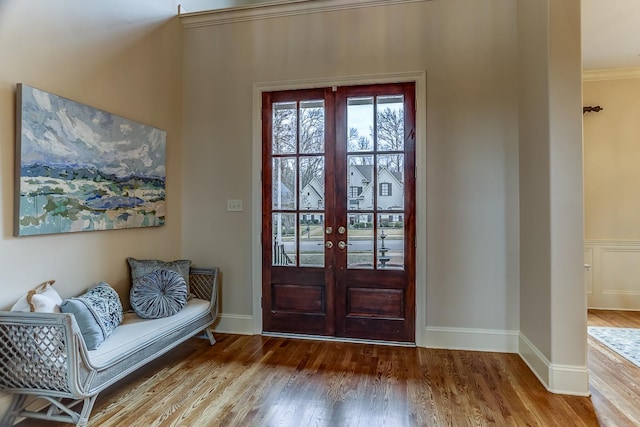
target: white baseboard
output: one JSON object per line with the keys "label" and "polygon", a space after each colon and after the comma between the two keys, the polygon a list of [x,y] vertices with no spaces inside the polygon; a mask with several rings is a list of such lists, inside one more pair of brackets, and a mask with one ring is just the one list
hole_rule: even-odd
{"label": "white baseboard", "polygon": [[548,389],[549,379],[549,369],[550,363],[546,357],[538,350],[536,346],[527,339],[527,337],[520,333],[518,346],[519,348],[518,353],[522,359],[542,384]]}
{"label": "white baseboard", "polygon": [[214,332],[248,335],[253,335],[257,332],[254,331],[254,321],[253,316],[249,315],[225,314],[221,314],[213,327]]}
{"label": "white baseboard", "polygon": [[[417,345],[422,347],[458,350],[518,353],[518,331],[490,330],[483,329],[427,327],[423,332],[423,336],[417,341]],[[222,314],[212,328],[215,332],[251,335],[258,333],[254,329],[254,320],[252,315]]]}
{"label": "white baseboard", "polygon": [[428,327],[423,331],[423,336],[418,345],[422,347],[458,350],[512,353],[518,353],[518,331],[496,330],[461,328]]}
{"label": "white baseboard", "polygon": [[590,397],[589,382],[589,374],[586,366],[579,366],[567,365],[551,364],[549,368],[550,374],[550,383],[548,390],[554,393],[560,394],[581,396]]}
{"label": "white baseboard", "polygon": [[549,361],[525,335],[519,334],[519,355],[546,389],[553,393],[580,396],[590,396],[589,385],[589,376],[587,366],[582,366],[551,364]]}

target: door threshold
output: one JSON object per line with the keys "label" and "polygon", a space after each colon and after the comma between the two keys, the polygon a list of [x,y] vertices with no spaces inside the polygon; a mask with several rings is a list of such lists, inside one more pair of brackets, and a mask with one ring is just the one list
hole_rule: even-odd
{"label": "door threshold", "polygon": [[300,334],[290,333],[262,332],[262,336],[282,338],[287,338],[311,340],[315,340],[335,342],[381,345],[404,347],[416,347],[415,342],[384,341],[384,340],[359,339],[355,338],[337,337],[317,335]]}

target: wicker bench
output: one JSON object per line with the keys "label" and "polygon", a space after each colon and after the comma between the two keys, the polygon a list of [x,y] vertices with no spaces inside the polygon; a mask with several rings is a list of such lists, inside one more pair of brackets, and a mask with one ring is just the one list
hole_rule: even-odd
{"label": "wicker bench", "polygon": [[[98,349],[88,351],[73,315],[68,313],[28,313],[0,311],[0,390],[14,395],[11,406],[0,422],[0,426],[11,426],[21,417],[72,423],[78,426],[86,426],[97,395],[103,390],[142,366],[204,330],[212,346],[216,342],[209,327],[216,319],[218,312],[218,269],[190,269],[190,290],[195,295],[180,312],[170,317],[159,319],[142,319],[133,313],[127,313],[122,322]],[[28,408],[37,403],[36,400],[46,407],[37,411]],[[81,403],[82,407],[78,413],[72,408]]]}

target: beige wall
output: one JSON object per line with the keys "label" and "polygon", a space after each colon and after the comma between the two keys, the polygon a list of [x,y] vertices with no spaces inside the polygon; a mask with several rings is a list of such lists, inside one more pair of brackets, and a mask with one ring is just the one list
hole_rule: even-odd
{"label": "beige wall", "polygon": [[[1,227],[0,248],[0,308],[7,309],[27,290],[48,279],[56,279],[58,291],[65,297],[71,296],[102,280],[112,283],[124,297],[128,289],[128,271],[125,258],[129,256],[170,259],[181,256],[181,92],[182,27],[176,15],[178,2],[171,0],[159,0],[87,2],[82,0],[5,0],[0,3],[0,149]],[[24,83],[167,131],[167,221],[165,227],[144,229],[91,232],[17,238],[13,236],[13,213],[15,137],[15,83]]]}
{"label": "beige wall", "polygon": [[520,354],[551,391],[563,393],[588,394],[588,374],[586,366],[586,299],[582,257],[583,233],[581,92],[580,0],[542,1],[519,0],[520,94],[520,308]]}
{"label": "beige wall", "polygon": [[637,164],[640,157],[640,102],[638,98],[640,91],[640,78],[619,77],[627,69],[586,73],[583,85],[584,105],[601,105],[604,111],[585,113],[583,122],[584,130],[584,186],[585,208],[585,263],[591,266],[586,270],[588,305],[592,308],[632,310],[640,310],[640,286],[638,282],[640,259],[640,207],[637,191],[640,181],[640,169]]}
{"label": "beige wall", "polygon": [[[426,230],[426,258],[416,261],[427,265],[427,281],[416,285],[426,289],[426,326],[433,327],[510,331],[518,329],[518,266],[517,63],[515,5],[511,0],[470,1],[448,0],[411,3],[245,21],[185,29],[184,84],[184,212],[183,243],[184,255],[201,263],[219,265],[223,272],[223,320],[252,316],[252,283],[251,252],[260,236],[251,234],[252,204],[261,202],[252,198],[252,90],[255,83],[324,79],[427,70],[426,108],[418,119],[426,123],[426,188],[427,222],[417,226]],[[243,199],[244,212],[226,212],[226,199]]]}
{"label": "beige wall", "polygon": [[605,109],[597,113],[593,112],[584,114],[584,155],[585,238],[589,240],[600,239],[607,240],[640,241],[640,198],[638,194],[640,183],[640,78],[629,79],[589,81],[585,81],[583,85],[584,105],[600,105]]}
{"label": "beige wall", "polygon": [[533,2],[526,0],[519,1],[519,25],[520,79],[519,134],[520,232],[520,326],[522,332],[541,352],[549,357],[551,353],[551,296],[550,221],[550,211],[549,116],[549,78],[547,71],[549,66],[548,47],[548,5],[543,2]]}
{"label": "beige wall", "polygon": [[[426,282],[416,284],[425,291],[426,328],[513,332],[522,329],[551,363],[580,367],[585,355],[579,310],[583,310],[576,287],[571,254],[579,221],[571,225],[567,239],[560,238],[567,219],[575,219],[576,198],[569,198],[569,205],[550,206],[576,188],[575,144],[576,130],[561,127],[567,108],[576,102],[572,76],[576,58],[575,0],[559,3],[555,23],[547,24],[546,5],[536,19],[555,40],[569,39],[565,51],[540,52],[546,39],[535,41],[536,22],[528,33],[533,72],[518,69],[518,28],[532,17],[517,10],[530,0],[438,0],[273,18],[183,29],[175,17],[176,1],[160,1],[87,3],[80,0],[8,0],[0,3],[0,183],[2,192],[0,256],[2,260],[0,305],[6,308],[21,294],[44,279],[55,278],[63,296],[70,296],[101,279],[111,282],[122,292],[128,287],[125,257],[191,258],[199,265],[217,265],[223,269],[223,315],[228,319],[252,319],[251,252],[259,236],[252,235],[252,188],[253,84],[260,83],[333,78],[424,70],[427,74],[426,106],[418,118],[427,129],[424,165],[427,213],[425,242]],[[158,228],[18,238],[12,237],[15,85],[19,81],[168,131],[167,226]],[[226,199],[243,199],[244,211],[235,213],[226,211]],[[540,205],[548,217],[520,216],[521,207],[537,210]],[[531,174],[520,172],[523,145],[534,158],[523,161]],[[551,249],[569,264],[568,270],[551,262]],[[519,229],[525,230],[527,242],[521,248]],[[568,75],[568,99],[560,99]],[[548,145],[549,151],[536,151],[535,144]],[[525,89],[527,94],[521,103],[517,91]],[[553,111],[557,116],[548,121],[542,116]],[[529,273],[520,274],[521,259]],[[541,271],[534,270],[541,255]],[[555,69],[553,62],[569,68]]]}
{"label": "beige wall", "polygon": [[[580,0],[565,0],[561,2],[549,1],[550,18],[549,73],[550,172],[551,258],[552,262],[551,277],[551,315],[552,327],[551,334],[552,350],[550,359],[551,389],[564,393],[563,386],[569,385],[589,394],[586,353],[587,340],[586,327],[587,316],[583,260],[584,226],[582,135],[582,81]],[[568,365],[576,370],[565,369]]]}

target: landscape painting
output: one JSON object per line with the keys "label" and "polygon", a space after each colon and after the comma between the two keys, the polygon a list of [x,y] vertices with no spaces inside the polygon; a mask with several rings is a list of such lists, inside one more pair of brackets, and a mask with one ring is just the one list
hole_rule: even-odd
{"label": "landscape painting", "polygon": [[16,174],[15,235],[20,236],[157,226],[165,223],[165,188],[166,132],[23,84],[18,84],[16,112]]}

